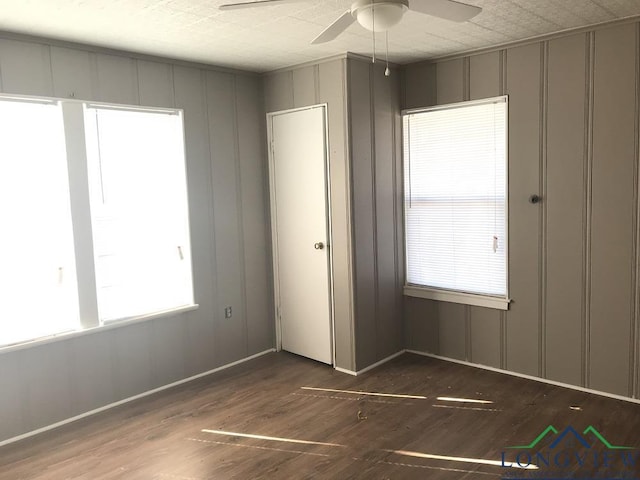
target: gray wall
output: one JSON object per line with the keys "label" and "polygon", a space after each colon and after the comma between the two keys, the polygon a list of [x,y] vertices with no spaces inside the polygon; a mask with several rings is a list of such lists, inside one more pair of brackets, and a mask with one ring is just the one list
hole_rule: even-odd
{"label": "gray wall", "polygon": [[[274,347],[264,122],[264,112],[327,103],[329,123],[337,367],[359,371],[405,347],[623,395],[640,397],[640,336],[638,319],[639,209],[638,173],[640,109],[638,105],[640,26],[627,24],[484,54],[404,68],[402,85],[396,71],[387,79],[382,68],[355,58],[344,58],[257,76],[76,46],[0,36],[0,91],[156,106],[173,106],[185,109],[187,161],[197,311],[0,354],[0,441]],[[403,273],[399,106],[407,108],[499,95],[510,94],[509,220],[511,309],[507,312],[411,298],[400,298]],[[543,195],[543,202],[535,207],[526,201],[533,192]],[[233,305],[234,318],[224,321],[223,307]]]}
{"label": "gray wall", "polygon": [[353,221],[356,364],[358,371],[403,349],[402,326],[402,301],[401,288],[404,277],[402,226],[402,198],[400,102],[400,82],[398,70],[393,69],[389,78],[384,75],[385,66],[381,63],[373,65],[369,60],[348,59],[350,153],[352,173],[351,189],[353,210]]}
{"label": "gray wall", "polygon": [[[638,103],[640,26],[635,22],[479,55],[411,66],[405,69],[404,96],[405,108],[509,94],[509,206],[510,292],[513,302],[508,312],[409,298],[405,299],[405,347],[626,396],[640,397],[640,346],[638,340],[638,209],[639,113]],[[535,192],[543,197],[541,204],[531,205],[526,199]]]}
{"label": "gray wall", "polygon": [[[269,230],[267,217],[266,172],[262,83],[259,77],[131,56],[70,45],[52,44],[43,41],[0,38],[0,92],[65,97],[98,101],[183,108],[185,112],[187,167],[196,302],[201,306],[196,311],[85,335],[40,346],[0,354],[0,441],[4,440],[149,390],[217,367],[272,348],[274,344]],[[234,318],[225,321],[223,311],[226,305],[233,306]]]}
{"label": "gray wall", "polygon": [[360,370],[402,349],[402,303],[400,286],[402,279],[402,244],[399,218],[401,210],[400,188],[399,121],[399,77],[396,71],[388,78],[384,76],[384,67],[349,57],[276,72],[265,76],[265,108],[270,112],[324,103],[328,105],[332,231],[333,236],[336,349],[336,366],[353,371]]}
{"label": "gray wall", "polygon": [[335,342],[336,366],[349,370],[355,370],[354,330],[353,322],[352,255],[351,248],[351,201],[348,187],[351,174],[348,153],[346,59],[343,58],[271,73],[264,76],[265,105],[267,113],[327,103],[329,149],[329,185],[331,200],[331,218],[333,269]]}

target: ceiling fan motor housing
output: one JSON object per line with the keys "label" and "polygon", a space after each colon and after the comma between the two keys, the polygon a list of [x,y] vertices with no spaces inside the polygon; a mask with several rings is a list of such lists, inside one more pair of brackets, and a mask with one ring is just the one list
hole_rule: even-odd
{"label": "ceiling fan motor housing", "polygon": [[369,31],[382,32],[387,31],[401,20],[404,14],[408,10],[409,0],[358,0],[351,6],[351,13],[358,23]]}

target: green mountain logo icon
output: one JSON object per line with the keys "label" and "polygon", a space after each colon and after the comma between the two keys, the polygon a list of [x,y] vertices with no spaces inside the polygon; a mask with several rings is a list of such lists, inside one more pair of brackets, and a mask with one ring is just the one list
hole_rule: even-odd
{"label": "green mountain logo icon", "polygon": [[597,441],[608,449],[613,450],[633,450],[636,448],[630,447],[613,445],[594,427],[590,425],[581,434],[570,426],[559,432],[554,426],[550,425],[540,433],[530,444],[526,445],[510,446],[505,448],[525,450],[535,448],[544,438],[556,436],[554,440],[549,446],[552,450],[567,437],[573,438],[585,448],[590,448],[595,445],[588,442],[585,436],[591,434],[595,437]]}

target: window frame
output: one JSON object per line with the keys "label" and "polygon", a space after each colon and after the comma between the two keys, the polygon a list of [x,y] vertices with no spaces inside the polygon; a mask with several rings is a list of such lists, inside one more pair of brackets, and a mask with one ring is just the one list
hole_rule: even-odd
{"label": "window frame", "polygon": [[[73,231],[66,144],[62,106],[59,101],[42,99],[22,98],[15,95],[1,95],[2,117],[0,123],[7,125],[7,135],[11,128],[15,128],[13,139],[18,139],[19,148],[10,139],[7,143],[11,146],[1,168],[6,183],[14,184],[4,191],[12,194],[12,187],[20,190],[16,197],[4,198],[3,220],[8,228],[5,236],[9,244],[2,244],[8,264],[3,266],[3,280],[21,287],[12,294],[11,286],[2,293],[9,304],[3,307],[8,332],[14,331],[14,335],[8,335],[2,340],[8,345],[22,343],[31,339],[75,330],[80,323],[78,311],[76,265],[73,243]],[[52,300],[61,302],[62,309],[52,309],[43,305],[32,309],[33,299],[52,293]],[[19,266],[12,262],[11,258],[32,257],[43,251],[47,253],[34,263],[28,260],[18,260]],[[31,179],[33,169],[47,174],[33,176],[42,179],[41,185]],[[38,278],[33,283],[34,287],[24,285],[25,272],[29,278]],[[51,232],[46,241],[41,242],[42,235],[34,229]],[[52,279],[56,265],[58,270],[57,281],[54,288]],[[26,197],[34,200],[36,208],[20,196],[26,193]],[[35,224],[35,229],[21,228],[23,224]],[[18,253],[14,248],[13,239],[19,239]],[[42,243],[42,247],[31,242],[32,238]],[[28,220],[35,218],[43,219],[36,223]],[[30,271],[37,264],[37,273]],[[43,306],[46,313],[37,311]],[[30,146],[37,143],[34,151]],[[24,149],[22,144],[31,144]],[[38,138],[39,142],[33,142],[33,138]],[[49,209],[52,204],[58,208]],[[17,326],[18,335],[13,329]],[[52,286],[57,292],[50,291]],[[26,327],[22,332],[20,326]]]}
{"label": "window frame", "polygon": [[[117,328],[168,316],[176,316],[199,308],[195,294],[195,285],[193,243],[191,237],[187,154],[186,149],[186,134],[184,124],[184,110],[179,108],[141,106],[52,97],[0,93],[0,99],[28,103],[59,104],[62,114],[67,169],[69,180],[69,195],[77,285],[79,321],[78,329],[62,331],[44,336],[7,344],[0,342],[0,354],[37,346],[101,331]],[[182,121],[182,139],[186,194],[186,214],[191,282],[192,303],[178,306],[160,311],[151,312],[129,317],[101,322],[99,318],[93,245],[93,231],[90,205],[88,161],[85,114],[85,107],[111,108],[121,110],[178,114]]]}
{"label": "window frame", "polygon": [[401,120],[404,139],[404,117],[413,114],[454,109],[494,103],[504,103],[505,107],[505,223],[505,295],[498,295],[480,294],[409,283],[407,277],[409,259],[406,248],[406,234],[407,230],[406,219],[406,185],[405,178],[407,158],[403,139],[401,148],[402,156],[402,200],[403,228],[405,264],[403,295],[405,296],[495,309],[500,310],[508,310],[511,302],[509,292],[510,283],[509,272],[510,268],[509,261],[509,101],[508,94],[494,97],[416,108],[401,110]]}
{"label": "window frame", "polygon": [[[184,175],[174,179],[184,185],[185,193],[184,200],[187,214],[184,220],[184,228],[186,252],[184,252],[189,267],[190,281],[188,286],[190,291],[189,302],[163,309],[111,318],[100,318],[100,303],[99,286],[95,287],[98,307],[98,322],[102,325],[125,322],[134,319],[151,316],[159,312],[178,310],[189,307],[195,304],[195,291],[193,271],[193,258],[191,244],[191,230],[189,210],[189,198],[186,156],[186,139],[184,129],[184,110],[173,108],[134,107],[128,106],[94,102],[82,102],[84,126],[99,128],[97,120],[91,117],[100,111],[139,113],[154,113],[176,117],[181,124],[180,139],[182,154]],[[89,151],[89,147],[85,145],[85,160],[87,168],[87,181],[89,185],[89,194],[91,194],[91,182],[96,180],[91,178],[90,164],[96,160]],[[101,145],[97,131],[89,134],[93,137],[93,154],[100,158]],[[92,199],[89,198],[89,211],[92,221],[91,227],[95,226],[93,222],[99,214],[92,212]],[[92,227],[92,250],[97,240]],[[95,271],[96,256],[94,254],[94,282],[98,279],[98,275]],[[87,136],[85,131],[84,139],[86,143]]]}

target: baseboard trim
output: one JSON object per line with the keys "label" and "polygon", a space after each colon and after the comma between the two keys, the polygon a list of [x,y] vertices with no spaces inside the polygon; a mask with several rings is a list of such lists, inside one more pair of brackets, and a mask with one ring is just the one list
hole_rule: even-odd
{"label": "baseboard trim", "polygon": [[493,367],[469,362],[419,351],[407,349],[405,352],[436,359],[458,364],[472,367],[495,372],[521,378],[561,387],[614,399],[636,404],[640,404],[640,399],[633,398],[606,392],[578,386],[534,376]]}
{"label": "baseboard trim", "polygon": [[218,372],[244,363],[276,351],[272,348],[231,363],[216,368],[157,388],[124,399],[75,416],[55,423],[2,441],[0,441],[0,447],[49,431],[62,426],[116,407],[145,397],[195,380]]}
{"label": "baseboard trim", "polygon": [[341,373],[347,374],[353,376],[357,376],[358,374],[357,372],[339,367],[334,367],[335,370]]}
{"label": "baseboard trim", "polygon": [[354,376],[357,376],[365,373],[383,364],[388,362],[393,359],[405,353],[405,350],[401,350],[373,364],[368,366],[363,369],[356,371],[340,368],[342,367],[335,367],[335,370],[339,372]]}
{"label": "baseboard trim", "polygon": [[[395,353],[359,371],[354,371],[335,366],[336,371],[354,376],[361,375],[405,353],[409,353],[471,367],[535,381],[587,393],[632,403],[640,405],[640,399],[633,398],[569,384],[488,366],[469,362],[416,350],[407,349]],[[162,386],[81,414],[0,442],[0,447],[43,433],[130,402],[198,379],[244,363],[276,351],[272,348],[245,358],[187,378]]]}

